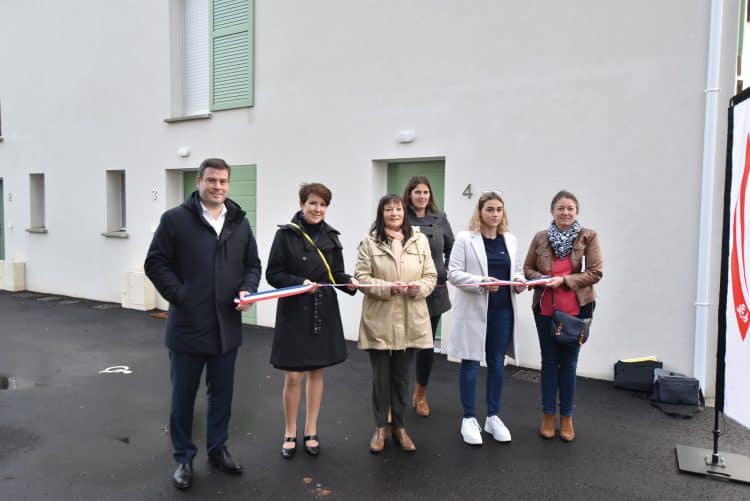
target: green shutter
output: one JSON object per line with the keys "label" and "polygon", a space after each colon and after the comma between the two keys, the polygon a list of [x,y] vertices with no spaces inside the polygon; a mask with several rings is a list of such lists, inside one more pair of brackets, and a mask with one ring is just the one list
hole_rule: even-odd
{"label": "green shutter", "polygon": [[253,93],[254,67],[253,63],[254,47],[254,0],[211,0],[210,85],[211,111],[253,106]]}
{"label": "green shutter", "polygon": [[[256,165],[231,165],[230,198],[241,206],[245,212],[255,235],[257,235],[257,219],[256,215],[257,207],[256,197],[257,189],[257,170]],[[242,314],[242,322],[246,324],[257,324],[257,307],[253,305],[250,310]]]}

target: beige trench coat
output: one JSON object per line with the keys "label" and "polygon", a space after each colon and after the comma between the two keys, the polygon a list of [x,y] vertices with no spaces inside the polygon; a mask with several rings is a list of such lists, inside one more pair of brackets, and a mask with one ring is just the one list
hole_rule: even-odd
{"label": "beige trench coat", "polygon": [[413,298],[403,295],[392,295],[389,286],[365,288],[359,289],[365,293],[363,303],[358,345],[359,349],[400,350],[408,348],[431,348],[433,344],[430,318],[425,298],[432,292],[436,285],[437,275],[427,239],[417,228],[413,228],[414,233],[404,244],[400,267],[400,277],[397,272],[395,258],[389,246],[385,243],[377,243],[373,234],[366,235],[359,244],[355,275],[356,279],[363,284],[383,284],[400,280],[407,283],[417,281],[422,285],[417,296]]}

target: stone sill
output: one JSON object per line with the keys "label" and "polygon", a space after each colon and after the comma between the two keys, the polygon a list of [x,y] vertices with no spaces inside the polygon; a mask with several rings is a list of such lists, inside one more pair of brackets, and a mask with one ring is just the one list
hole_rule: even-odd
{"label": "stone sill", "polygon": [[125,231],[114,231],[112,232],[102,232],[101,235],[107,238],[115,238],[124,239],[129,238],[129,234]]}
{"label": "stone sill", "polygon": [[48,230],[44,227],[29,227],[31,228],[26,228],[26,232],[38,234],[47,234]]}
{"label": "stone sill", "polygon": [[196,120],[200,120],[209,119],[213,116],[210,112],[205,114],[190,115],[186,116],[174,117],[165,118],[163,121],[168,124]]}

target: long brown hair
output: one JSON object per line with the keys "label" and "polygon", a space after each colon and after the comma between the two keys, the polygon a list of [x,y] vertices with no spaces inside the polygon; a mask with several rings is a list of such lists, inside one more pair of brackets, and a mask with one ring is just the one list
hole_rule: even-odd
{"label": "long brown hair", "polygon": [[427,212],[436,213],[439,211],[434,201],[433,191],[430,183],[427,177],[423,176],[414,176],[408,182],[403,195],[403,199],[407,207],[414,212],[414,208],[411,202],[411,192],[420,184],[426,185],[430,192],[429,202],[426,208]]}

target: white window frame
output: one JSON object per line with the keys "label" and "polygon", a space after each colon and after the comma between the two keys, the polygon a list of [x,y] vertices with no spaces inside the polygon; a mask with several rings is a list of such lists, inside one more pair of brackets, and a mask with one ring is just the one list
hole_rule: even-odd
{"label": "white window frame", "polygon": [[45,190],[45,173],[29,173],[29,180],[30,219],[30,224],[26,231],[32,233],[47,233],[45,211]]}
{"label": "white window frame", "polygon": [[102,235],[106,237],[110,237],[127,238],[127,234],[126,173],[124,170],[108,170],[105,172],[106,216],[106,228]]}

